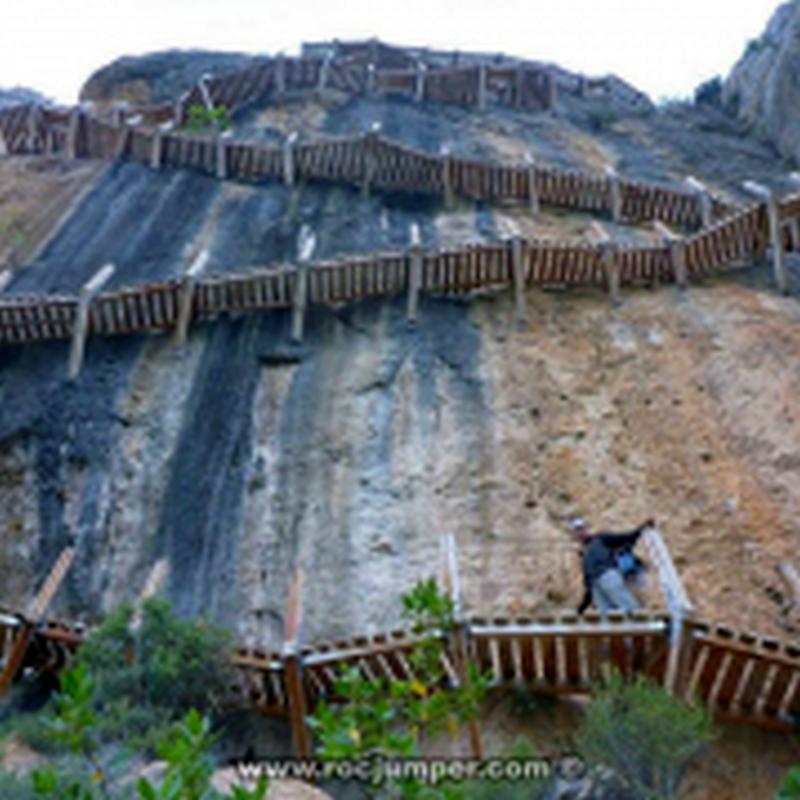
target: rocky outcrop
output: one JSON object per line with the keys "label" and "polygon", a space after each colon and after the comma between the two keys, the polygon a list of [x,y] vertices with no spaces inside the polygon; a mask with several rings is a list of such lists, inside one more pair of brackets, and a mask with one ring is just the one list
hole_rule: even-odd
{"label": "rocky outcrop", "polygon": [[48,102],[44,96],[34,90],[24,87],[13,87],[8,89],[0,88],[0,110],[13,106],[32,103],[41,104],[45,104]]}
{"label": "rocky outcrop", "polygon": [[750,41],[745,53],[733,69],[723,88],[723,102],[757,133],[770,139],[784,156],[793,158],[800,163],[800,40],[800,1],[793,0],[778,7],[762,37]]}
{"label": "rocky outcrop", "polygon": [[204,73],[220,74],[240,68],[253,59],[249,56],[238,53],[222,53],[197,50],[170,50],[139,56],[128,56],[120,58],[94,72],[81,89],[80,96],[81,101],[124,101],[142,104],[168,102],[193,86]]}

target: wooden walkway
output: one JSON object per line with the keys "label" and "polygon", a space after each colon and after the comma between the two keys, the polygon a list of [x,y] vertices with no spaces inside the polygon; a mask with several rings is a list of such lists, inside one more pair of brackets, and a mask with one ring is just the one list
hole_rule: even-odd
{"label": "wooden walkway", "polygon": [[[455,541],[451,533],[442,537],[442,564],[440,583],[455,601],[457,629],[443,639],[447,644],[442,661],[448,684],[457,685],[462,652],[490,675],[495,690],[515,687],[550,695],[587,695],[613,668],[628,677],[643,673],[688,702],[705,704],[718,718],[783,731],[795,730],[800,724],[800,646],[714,624],[696,616],[659,532],[651,528],[643,536],[648,559],[659,583],[665,608],[649,609],[631,614],[612,612],[608,614],[561,612],[525,617],[466,618],[462,616]],[[284,643],[279,653],[241,646],[234,654],[235,679],[230,701],[290,720],[298,753],[310,754],[310,737],[304,717],[321,698],[336,702],[335,684],[340,667],[355,667],[368,679],[414,679],[411,654],[419,640],[405,628],[333,642],[304,643],[302,637],[302,570],[295,571],[286,606]],[[79,647],[84,633],[66,624],[0,612],[0,662],[4,667],[0,693],[25,671],[59,670]],[[69,550],[56,563],[34,605],[39,611],[50,600],[73,556]]]}

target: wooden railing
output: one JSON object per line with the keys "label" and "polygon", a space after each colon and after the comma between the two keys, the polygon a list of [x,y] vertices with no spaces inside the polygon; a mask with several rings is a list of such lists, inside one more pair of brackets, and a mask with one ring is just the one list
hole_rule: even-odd
{"label": "wooden railing", "polygon": [[79,108],[57,111],[27,106],[0,113],[0,133],[8,154],[64,152],[67,156],[106,159],[127,158],[149,166],[191,169],[222,179],[243,181],[332,182],[368,189],[438,195],[450,203],[457,196],[473,200],[516,203],[606,214],[619,222],[645,222],[657,220],[694,231],[704,223],[703,202],[709,202],[713,220],[730,215],[735,209],[716,198],[703,199],[702,193],[623,179],[612,172],[602,176],[541,166],[532,162],[510,164],[425,152],[391,140],[374,131],[357,136],[298,143],[293,135],[282,146],[266,146],[222,136],[204,136],[164,129],[155,122],[164,114],[151,110],[134,116],[129,124],[123,115],[114,120],[102,119]]}
{"label": "wooden railing", "polygon": [[[587,613],[559,612],[523,617],[462,617],[455,542],[451,534],[443,536],[441,585],[454,601],[456,627],[441,640],[446,644],[442,657],[445,684],[458,685],[467,658],[488,674],[494,689],[516,687],[551,695],[587,695],[614,670],[629,678],[641,673],[687,701],[705,705],[718,717],[777,730],[791,730],[800,726],[800,646],[714,624],[696,618],[661,536],[654,528],[645,532],[645,546],[662,588],[667,609],[636,612]],[[307,644],[302,641],[302,571],[295,572],[287,602],[284,644],[279,653],[241,646],[233,655],[235,681],[231,688],[231,700],[290,720],[298,754],[309,755],[311,744],[304,718],[320,699],[337,701],[335,684],[343,667],[356,668],[366,679],[407,680],[424,677],[415,674],[412,655],[420,639],[405,629],[325,643]],[[26,671],[58,670],[66,664],[82,641],[83,631],[58,622],[33,621],[22,615],[0,612],[0,661],[6,689],[13,678]],[[72,558],[71,551],[65,551],[54,567],[39,596],[49,599]],[[480,733],[475,726],[469,733],[473,754],[481,755]]]}

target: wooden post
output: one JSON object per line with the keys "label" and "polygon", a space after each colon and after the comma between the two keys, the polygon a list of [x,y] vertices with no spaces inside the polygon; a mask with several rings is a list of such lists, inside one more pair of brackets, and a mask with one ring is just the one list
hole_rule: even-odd
{"label": "wooden post", "polygon": [[178,305],[178,311],[173,339],[173,346],[177,348],[182,347],[186,341],[193,308],[194,292],[197,277],[207,265],[210,255],[208,249],[203,249],[196,256],[183,276],[179,290]]}
{"label": "wooden post", "polygon": [[409,323],[415,323],[417,318],[419,293],[421,285],[423,260],[419,224],[413,223],[410,227],[410,251],[407,308],[407,319]]}
{"label": "wooden post", "polygon": [[379,133],[382,125],[378,122],[374,122],[368,132],[363,135],[362,142],[362,146],[364,149],[364,173],[362,187],[362,193],[365,197],[369,196],[372,181],[377,170],[377,155],[376,153]]}
{"label": "wooden post", "polygon": [[479,110],[485,110],[487,103],[487,67],[485,63],[481,63],[478,67],[477,106]]}
{"label": "wooden post", "polygon": [[184,124],[186,120],[186,114],[188,110],[185,107],[189,92],[185,92],[176,100],[173,106],[173,126],[176,128],[181,128]]}
{"label": "wooden post", "polygon": [[419,60],[416,65],[415,90],[415,100],[418,104],[424,102],[425,97],[426,75],[427,67],[425,63]]}
{"label": "wooden post", "polygon": [[155,127],[152,141],[152,145],[150,163],[151,168],[157,170],[161,168],[163,157],[163,142],[164,134],[174,127],[174,122],[166,122]]}
{"label": "wooden post", "polygon": [[796,218],[787,221],[786,225],[789,233],[790,245],[791,250],[795,252],[800,252],[800,220]]}
{"label": "wooden post", "polygon": [[619,261],[617,255],[617,247],[603,226],[595,221],[590,225],[598,244],[598,250],[606,275],[610,299],[612,306],[617,306],[621,303],[620,288]]}
{"label": "wooden post", "polygon": [[85,344],[88,332],[89,312],[91,304],[95,296],[111,277],[115,270],[113,264],[107,264],[98,271],[81,289],[72,332],[72,337],[69,361],[69,377],[71,381],[78,377],[81,369],[85,351]]}
{"label": "wooden post", "polygon": [[299,650],[299,642],[302,607],[303,570],[297,568],[292,577],[290,587],[285,620],[284,639],[282,656],[290,722],[295,753],[298,758],[309,759],[312,754],[311,738],[306,721],[308,707],[302,672],[302,662]]}
{"label": "wooden post", "polygon": [[444,200],[445,209],[450,210],[454,207],[454,196],[452,182],[452,165],[450,151],[449,147],[443,146],[441,150],[442,179]]}
{"label": "wooden post", "polygon": [[26,148],[28,153],[35,154],[38,152],[39,135],[39,129],[41,121],[41,109],[36,105],[32,105],[28,111],[26,123],[27,124]]}
{"label": "wooden post", "polygon": [[291,337],[294,342],[298,343],[302,342],[304,330],[304,321],[307,304],[308,284],[307,265],[301,262],[296,266],[293,294],[293,311],[292,318]]}
{"label": "wooden post", "polygon": [[22,620],[17,635],[14,640],[12,647],[2,671],[0,674],[0,696],[3,696],[10,688],[18,672],[22,665],[30,643],[33,633],[34,626],[29,620]]}
{"label": "wooden post", "polygon": [[516,67],[515,84],[515,105],[517,109],[521,109],[524,104],[524,78],[525,74],[523,64]]}
{"label": "wooden post", "polygon": [[513,237],[511,241],[512,271],[515,305],[515,321],[518,326],[524,325],[526,314],[525,287],[525,270],[524,247],[525,243],[519,235]]}
{"label": "wooden post", "polygon": [[322,60],[320,65],[320,69],[317,86],[317,91],[320,95],[326,90],[332,57],[330,53],[327,53]]}
{"label": "wooden post", "polygon": [[275,72],[276,95],[278,99],[283,99],[286,92],[286,66],[284,53],[280,52],[276,57]]}
{"label": "wooden post", "polygon": [[666,601],[670,617],[670,637],[667,664],[664,677],[664,687],[670,692],[679,696],[683,693],[689,632],[686,624],[687,616],[691,614],[692,607],[662,536],[656,528],[649,528],[644,531],[643,542],[651,562],[655,567],[663,595]]}
{"label": "wooden post", "polygon": [[367,64],[367,94],[375,94],[377,87],[377,81],[376,68],[374,63]]}
{"label": "wooden post", "polygon": [[293,149],[299,134],[295,131],[288,135],[283,145],[283,170],[284,184],[288,187],[293,186],[295,178],[294,156]]}
{"label": "wooden post", "polygon": [[706,185],[693,176],[688,176],[685,182],[688,187],[696,193],[700,208],[701,226],[704,228],[711,227],[713,220],[713,203],[711,195]]}
{"label": "wooden post", "polygon": [[665,244],[669,250],[671,263],[676,284],[680,289],[685,289],[687,285],[686,254],[686,244],[684,238],[676,233],[665,224],[659,220],[654,220],[653,225],[654,229],[662,236]]}
{"label": "wooden post", "polygon": [[616,170],[610,165],[606,165],[604,169],[604,173],[606,177],[608,189],[610,209],[612,219],[615,223],[619,223],[622,218],[622,202],[620,182],[619,176]]}
{"label": "wooden post", "polygon": [[540,205],[536,181],[536,168],[535,159],[532,153],[525,153],[525,160],[527,167],[528,188],[529,210],[532,215],[538,215],[540,211]]}
{"label": "wooden post", "polygon": [[69,117],[65,156],[69,160],[75,160],[80,157],[82,150],[80,143],[80,137],[82,126],[82,117],[83,113],[80,107],[76,107],[71,110]]}
{"label": "wooden post", "polygon": [[777,196],[772,190],[767,187],[752,181],[748,181],[743,184],[743,188],[766,203],[769,220],[770,240],[772,248],[774,277],[777,288],[780,293],[785,295],[789,293],[789,278],[786,263],[786,258],[781,227],[780,208]]}
{"label": "wooden post", "polygon": [[213,77],[208,73],[204,73],[199,79],[197,85],[200,92],[203,103],[207,111],[214,111],[214,105],[207,82]]}
{"label": "wooden post", "polygon": [[5,157],[9,155],[9,151],[7,143],[4,135],[1,129],[0,131],[0,157]]}
{"label": "wooden post", "polygon": [[217,136],[216,141],[216,175],[217,179],[223,180],[227,179],[227,153],[228,149],[227,145],[232,136],[232,131],[220,131]]}
{"label": "wooden post", "polygon": [[[441,539],[442,567],[442,589],[451,599],[455,624],[450,641],[452,658],[457,676],[460,682],[465,681],[469,659],[468,639],[469,635],[469,627],[463,612],[455,537],[452,533],[444,533]],[[468,728],[471,756],[476,759],[483,759],[483,748],[477,720],[471,719],[468,723]]]}

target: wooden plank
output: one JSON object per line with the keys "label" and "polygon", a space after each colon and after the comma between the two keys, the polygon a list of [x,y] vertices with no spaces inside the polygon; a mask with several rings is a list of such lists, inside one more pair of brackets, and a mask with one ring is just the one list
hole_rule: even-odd
{"label": "wooden plank", "polygon": [[31,600],[26,613],[26,617],[35,623],[39,622],[43,617],[53,598],[60,587],[76,555],[76,548],[69,546],[64,548],[54,563],[37,595]]}
{"label": "wooden plank", "polygon": [[73,326],[68,372],[70,380],[74,380],[80,372],[84,357],[86,340],[88,332],[89,310],[92,302],[99,291],[106,284],[116,270],[112,264],[108,264],[103,267],[88,281],[84,285],[81,290]]}
{"label": "wooden plank", "polygon": [[537,185],[537,172],[535,159],[532,153],[525,153],[528,195],[528,202],[529,212],[533,215],[538,215],[540,211],[540,206],[539,195]]}

